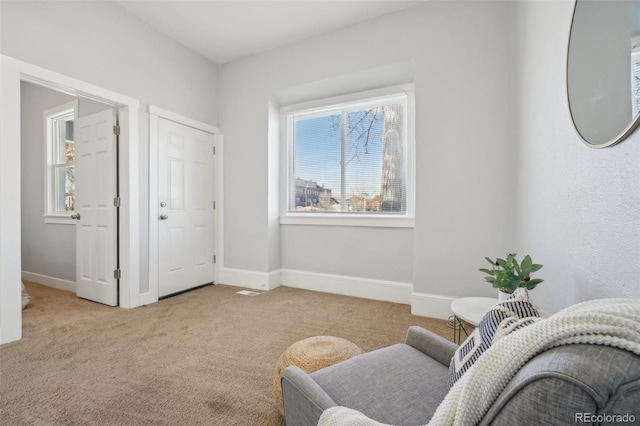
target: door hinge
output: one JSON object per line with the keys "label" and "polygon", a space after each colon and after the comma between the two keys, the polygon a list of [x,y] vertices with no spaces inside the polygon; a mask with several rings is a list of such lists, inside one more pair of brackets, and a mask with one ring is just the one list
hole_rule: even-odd
{"label": "door hinge", "polygon": [[116,269],[115,271],[114,269],[114,279],[120,279],[121,277],[121,271],[120,269]]}
{"label": "door hinge", "polygon": [[213,259],[213,263],[216,264],[216,257],[214,254]]}
{"label": "door hinge", "polygon": [[216,203],[217,202],[213,201],[213,208],[215,211],[216,207]]}
{"label": "door hinge", "polygon": [[113,131],[114,135],[120,135],[120,126],[118,125],[114,125],[113,127]]}
{"label": "door hinge", "polygon": [[217,154],[216,153],[216,150],[214,145],[213,147],[213,155]]}
{"label": "door hinge", "polygon": [[114,197],[114,206],[116,207],[120,207],[120,197]]}

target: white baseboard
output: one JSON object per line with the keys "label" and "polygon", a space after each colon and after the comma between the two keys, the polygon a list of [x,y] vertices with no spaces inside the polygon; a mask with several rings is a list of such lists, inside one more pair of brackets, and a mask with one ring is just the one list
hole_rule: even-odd
{"label": "white baseboard", "polygon": [[443,319],[447,319],[452,313],[450,306],[454,298],[432,294],[413,292],[413,285],[409,283],[319,273],[288,269],[282,269],[269,272],[259,272],[224,267],[220,272],[219,283],[252,289],[266,291],[271,290],[281,285],[289,287],[343,295],[411,305],[411,313],[415,315]]}
{"label": "white baseboard", "polygon": [[413,288],[413,284],[407,283],[372,279],[366,278],[327,274],[296,270],[286,269],[282,269],[282,285],[290,287],[357,297],[406,304],[411,303],[411,293]]}
{"label": "white baseboard", "polygon": [[255,290],[271,290],[279,286],[281,282],[281,270],[278,270],[270,272],[261,272],[223,267],[219,274],[219,284],[223,284],[247,288]]}
{"label": "white baseboard", "polygon": [[30,272],[22,271],[22,280],[27,281],[34,282],[46,286],[75,293],[76,291],[76,283],[71,281],[61,279],[52,277]]}
{"label": "white baseboard", "polygon": [[446,319],[454,313],[451,310],[451,302],[456,299],[449,297],[425,293],[413,292],[411,295],[411,313],[414,315],[442,319]]}
{"label": "white baseboard", "polygon": [[274,289],[282,285],[283,274],[283,270],[279,269],[268,273],[268,281],[269,289]]}
{"label": "white baseboard", "polygon": [[148,293],[144,293],[140,294],[139,301],[139,306],[143,306],[152,304],[153,303],[158,302],[158,298],[157,294],[153,294],[150,292],[146,292]]}

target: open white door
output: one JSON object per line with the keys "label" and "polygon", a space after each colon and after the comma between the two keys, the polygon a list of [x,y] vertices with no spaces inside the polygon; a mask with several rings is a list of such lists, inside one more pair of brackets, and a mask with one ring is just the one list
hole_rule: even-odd
{"label": "open white door", "polygon": [[214,255],[214,135],[161,117],[158,122],[158,156],[159,160],[158,175],[158,232],[159,298],[213,282],[215,274]]}
{"label": "open white door", "polygon": [[99,113],[77,119],[74,125],[76,200],[76,212],[72,217],[77,218],[76,233],[76,292],[77,296],[112,306],[118,306],[117,270],[118,266],[117,249],[117,160],[116,111],[110,109]]}

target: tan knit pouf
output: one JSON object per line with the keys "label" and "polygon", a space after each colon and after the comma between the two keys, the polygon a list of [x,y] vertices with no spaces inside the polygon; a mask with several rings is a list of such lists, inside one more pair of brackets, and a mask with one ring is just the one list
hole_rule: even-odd
{"label": "tan knit pouf", "polygon": [[355,344],[345,339],[329,336],[316,336],[299,341],[293,344],[283,352],[277,363],[274,375],[273,384],[274,392],[276,400],[276,404],[282,414],[284,411],[282,399],[281,378],[282,371],[289,366],[294,365],[300,368],[307,373],[311,373],[318,370],[332,365],[363,353],[363,351]]}

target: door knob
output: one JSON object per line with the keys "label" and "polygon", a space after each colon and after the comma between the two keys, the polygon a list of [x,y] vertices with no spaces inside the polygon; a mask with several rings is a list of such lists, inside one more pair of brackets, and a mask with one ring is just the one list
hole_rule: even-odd
{"label": "door knob", "polygon": [[80,216],[81,217],[79,213],[77,214],[75,214],[71,215],[71,219],[73,219],[80,220]]}
{"label": "door knob", "polygon": [[164,214],[163,214],[159,216],[160,220],[166,220],[168,219],[168,215]]}

